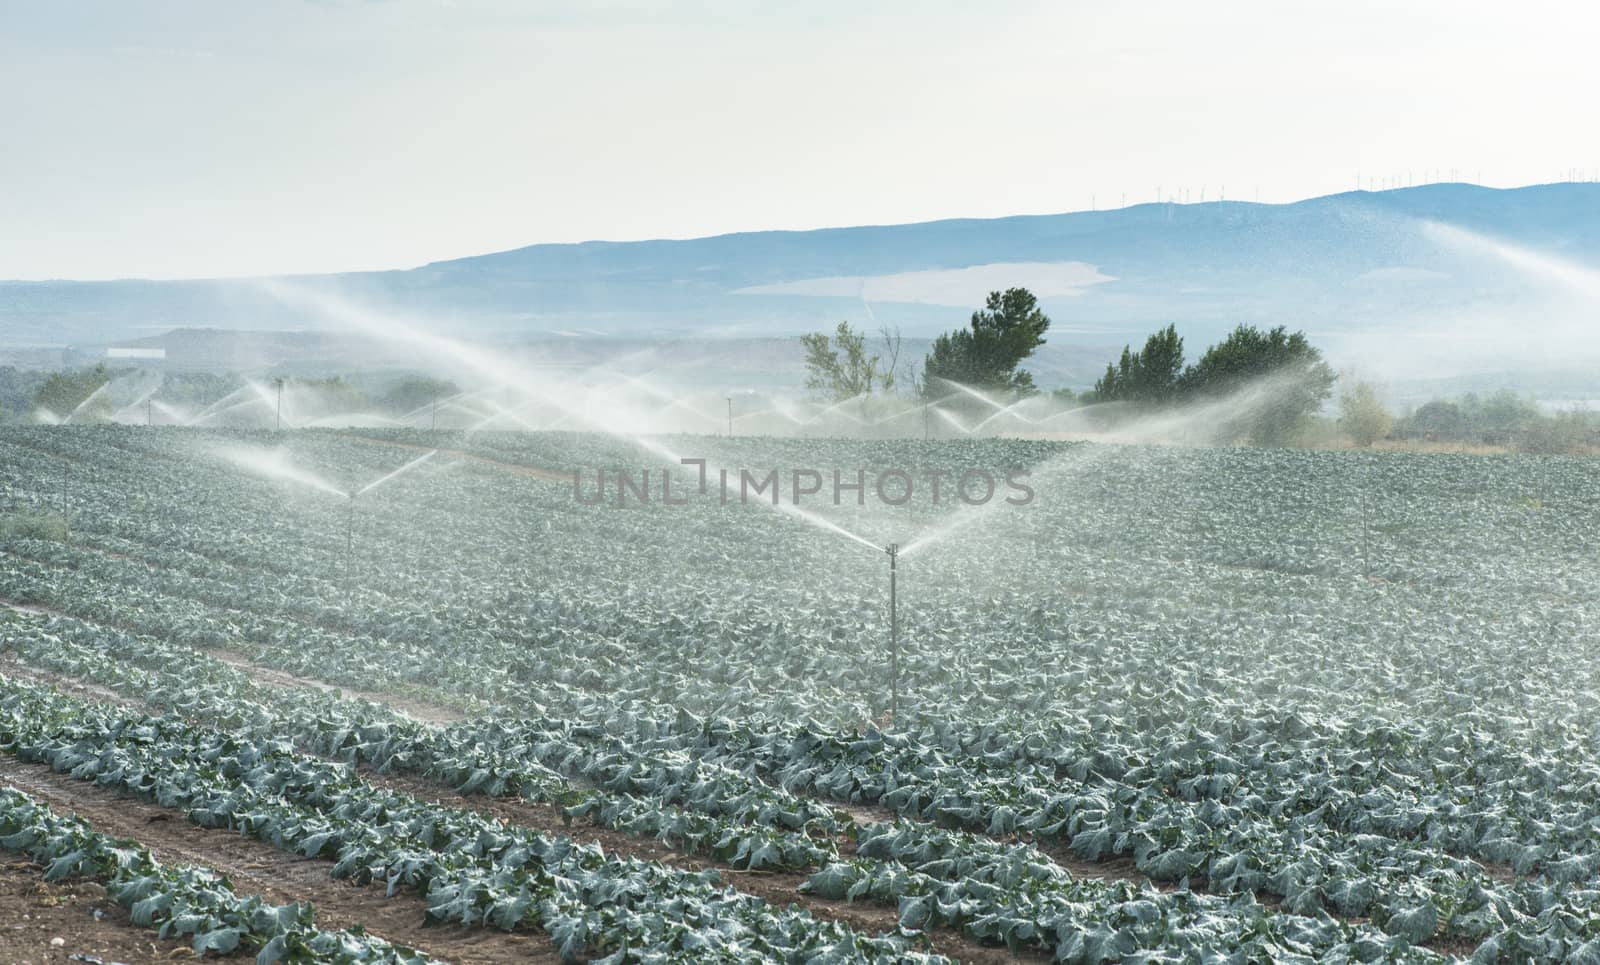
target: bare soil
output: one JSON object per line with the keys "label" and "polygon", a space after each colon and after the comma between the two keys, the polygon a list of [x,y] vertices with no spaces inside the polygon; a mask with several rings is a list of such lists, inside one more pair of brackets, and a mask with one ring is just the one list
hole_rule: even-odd
{"label": "bare soil", "polygon": [[[164,861],[202,865],[227,873],[243,893],[256,893],[275,901],[313,900],[323,925],[363,924],[370,932],[453,961],[499,961],[493,958],[471,958],[426,944],[406,924],[421,925],[420,903],[404,899],[386,901],[380,889],[359,889],[326,877],[326,863],[282,853],[267,845],[229,833],[197,828],[170,811],[56,774],[47,767],[0,757],[0,781],[11,783],[64,811],[73,811],[107,833],[138,840]],[[736,871],[712,859],[687,854],[654,839],[633,837],[581,821],[569,824],[558,807],[517,798],[464,795],[426,780],[378,774],[364,769],[363,776],[371,783],[449,807],[469,810],[532,830],[597,843],[609,854],[653,861],[691,871],[716,870],[725,883],[778,907],[799,906],[820,919],[840,922],[866,934],[890,931],[897,926],[897,909],[880,905],[828,900],[800,893],[806,873]],[[269,686],[335,690],[381,703],[420,719],[440,723],[462,718],[459,712],[378,693],[359,693],[259,666],[227,650],[203,650]],[[1048,959],[1043,955],[1012,956],[1006,949],[983,945],[947,928],[927,932],[927,949],[966,962],[985,964]],[[132,707],[139,702],[75,678],[24,667],[8,658],[0,662],[0,672],[48,684],[89,699]],[[1088,878],[1143,876],[1110,863],[1092,864],[1067,857],[1069,872]],[[849,809],[858,820],[893,820],[892,813],[872,805]],[[124,808],[143,815],[144,824],[101,825]],[[337,905],[311,895],[301,884],[333,890]],[[271,891],[272,881],[293,882],[293,891]],[[465,941],[484,931],[455,928]],[[853,853],[853,841],[840,840],[841,853]],[[272,870],[281,864],[294,870],[290,878]],[[211,849],[220,843],[234,850],[219,853]],[[395,904],[405,907],[396,923]],[[160,837],[152,837],[149,827],[159,827]],[[428,937],[450,930],[431,928]]]}
{"label": "bare soil", "polygon": [[[324,927],[363,926],[368,933],[461,965],[500,965],[512,962],[560,962],[558,953],[545,935],[456,926],[423,927],[424,905],[411,895],[385,896],[383,886],[360,887],[329,877],[329,862],[296,856],[229,831],[201,828],[186,821],[181,814],[53,772],[47,766],[24,763],[4,755],[0,760],[0,783],[24,790],[64,814],[76,814],[100,832],[140,842],[164,863],[202,865],[226,875],[240,894],[256,894],[272,902],[310,901],[316,908],[318,922]],[[0,918],[15,919],[9,899],[0,908]]]}
{"label": "bare soil", "polygon": [[0,962],[34,965],[75,961],[98,959],[109,965],[153,965],[191,956],[190,947],[186,941],[157,939],[155,931],[134,926],[125,910],[106,897],[104,890],[98,883],[78,880],[50,883],[43,880],[42,869],[20,856],[0,854]]}
{"label": "bare soil", "polygon": [[[582,821],[570,824],[557,806],[516,798],[464,795],[420,778],[381,775],[363,768],[363,775],[369,782],[437,804],[472,811],[541,833],[566,835],[580,842],[596,842],[609,854],[656,862],[691,871],[716,870],[725,883],[778,907],[801,906],[819,919],[837,921],[866,934],[893,930],[898,923],[897,909],[883,905],[830,900],[800,893],[807,873],[734,870],[713,859],[686,854],[654,839],[633,837]],[[79,807],[77,813],[93,823],[95,819],[81,808],[80,793],[110,796],[151,815],[150,821],[175,821],[180,827],[205,836],[219,833],[191,826],[163,809],[77,782],[48,768],[0,757],[0,781],[8,781],[59,808]],[[995,963],[1048,959],[1043,955],[1012,956],[1006,949],[983,945],[949,929],[931,929],[927,934],[927,949],[967,963]],[[145,710],[138,702],[75,678],[24,667],[12,659],[0,658],[0,673],[51,685],[89,699]],[[331,685],[258,666],[227,650],[205,650],[210,655],[248,673],[268,686],[337,689]],[[425,720],[443,722],[450,709],[414,704],[383,693],[360,694],[344,689],[346,695],[361,696]],[[223,832],[229,841],[272,854],[297,865],[310,864],[315,875],[319,862],[284,854],[254,841]],[[1120,877],[1123,869],[1073,860],[1070,872],[1086,877]],[[856,806],[850,811],[859,820],[893,820],[893,814],[876,806]],[[209,854],[196,850],[191,857],[171,860],[216,868],[241,881]],[[136,830],[111,830],[99,829],[141,841],[162,860],[168,860],[148,836]],[[369,931],[391,937],[361,916],[334,923],[366,922]],[[853,854],[853,841],[840,839],[841,854]],[[325,882],[347,893],[356,890],[328,878]],[[272,900],[315,900],[289,896]],[[316,901],[320,916],[324,903]]]}
{"label": "bare soil", "polygon": [[0,600],[0,606],[18,613],[28,615],[67,618],[67,615],[59,611],[31,604],[22,604],[8,601]]}
{"label": "bare soil", "polygon": [[[495,964],[511,961],[560,961],[545,935],[458,926],[422,928],[423,904],[410,896],[385,897],[382,887],[359,887],[329,878],[327,861],[298,857],[228,831],[206,829],[190,824],[175,812],[55,773],[46,766],[25,763],[0,757],[0,783],[17,787],[64,813],[75,813],[104,833],[140,841],[162,862],[207,866],[227,875],[240,893],[257,894],[274,902],[311,901],[317,909],[318,921],[327,928],[362,924],[368,932],[452,962]],[[568,835],[581,842],[598,842],[607,853],[657,862],[693,871],[716,869],[725,883],[780,907],[799,905],[820,919],[838,921],[868,934],[894,929],[897,911],[883,906],[824,900],[798,892],[806,874],[783,872],[737,872],[708,859],[687,855],[652,839],[638,839],[582,823],[569,826],[558,807],[523,800],[460,795],[424,781],[367,774],[371,782],[449,807],[470,809],[538,832]],[[1044,955],[1015,958],[1004,949],[981,945],[949,930],[929,931],[929,949],[960,960],[987,965],[1025,960],[1045,961]]]}

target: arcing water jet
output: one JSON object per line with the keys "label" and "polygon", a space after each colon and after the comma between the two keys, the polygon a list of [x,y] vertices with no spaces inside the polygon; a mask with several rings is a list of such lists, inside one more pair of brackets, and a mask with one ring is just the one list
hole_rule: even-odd
{"label": "arcing water jet", "polygon": [[389,482],[426,462],[437,454],[440,450],[434,449],[419,456],[372,482],[355,491],[352,495],[352,500]]}
{"label": "arcing water jet", "polygon": [[264,450],[241,447],[226,447],[218,452],[223,458],[248,471],[264,477],[303,485],[328,494],[348,498],[351,494],[307,469],[290,464],[282,450]]}

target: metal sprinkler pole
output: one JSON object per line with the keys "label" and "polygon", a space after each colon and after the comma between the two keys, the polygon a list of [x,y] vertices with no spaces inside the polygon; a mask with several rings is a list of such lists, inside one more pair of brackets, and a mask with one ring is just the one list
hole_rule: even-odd
{"label": "metal sprinkler pole", "polygon": [[153,425],[153,400],[147,399],[146,403],[147,409],[147,427]]}
{"label": "metal sprinkler pole", "polygon": [[898,544],[891,543],[886,548],[890,564],[890,644],[891,721],[898,721],[898,633],[897,610],[897,559],[899,551]]}
{"label": "metal sprinkler pole", "polygon": [[732,401],[731,395],[726,398],[728,410],[728,434],[731,439],[733,435],[733,424]]}
{"label": "metal sprinkler pole", "polygon": [[1370,508],[1370,493],[1362,492],[1362,542],[1363,576],[1370,579],[1370,554],[1369,550]]}
{"label": "metal sprinkler pole", "polygon": [[347,517],[347,543],[345,567],[346,584],[347,590],[352,580],[353,560],[353,525],[355,501],[356,497],[353,493],[349,498]]}

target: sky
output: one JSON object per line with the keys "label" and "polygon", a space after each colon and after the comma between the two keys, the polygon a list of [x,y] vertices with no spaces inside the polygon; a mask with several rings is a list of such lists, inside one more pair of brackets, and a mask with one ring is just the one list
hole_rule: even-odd
{"label": "sky", "polygon": [[1600,7],[1573,3],[1392,0],[1064,2],[846,2],[402,0],[0,0],[0,278],[212,277],[395,268],[543,242],[621,240],[1105,208],[1165,198],[1285,201],[1363,187],[1452,179],[1506,186],[1600,175],[1600,126],[1592,122],[1600,65],[1588,47],[1600,31]]}

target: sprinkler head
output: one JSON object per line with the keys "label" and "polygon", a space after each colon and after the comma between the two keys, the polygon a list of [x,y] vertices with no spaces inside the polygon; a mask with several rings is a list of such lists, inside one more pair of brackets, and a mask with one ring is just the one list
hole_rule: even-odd
{"label": "sprinkler head", "polygon": [[885,551],[892,560],[897,557],[900,550],[899,544],[891,543],[885,547]]}

